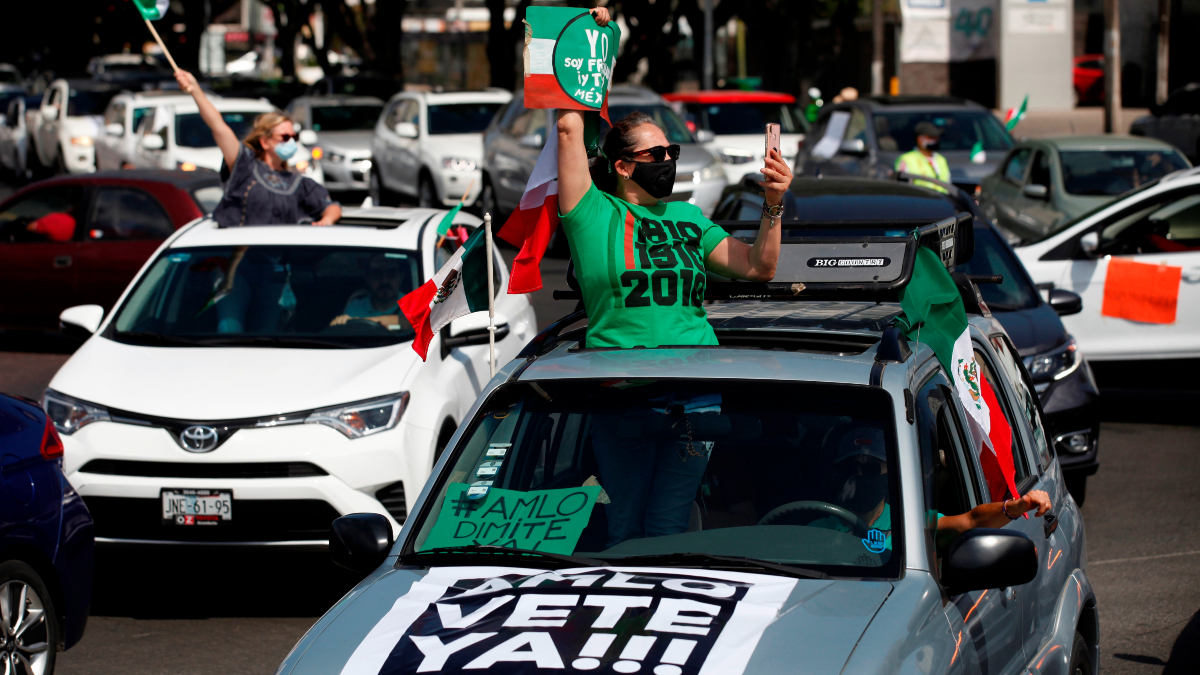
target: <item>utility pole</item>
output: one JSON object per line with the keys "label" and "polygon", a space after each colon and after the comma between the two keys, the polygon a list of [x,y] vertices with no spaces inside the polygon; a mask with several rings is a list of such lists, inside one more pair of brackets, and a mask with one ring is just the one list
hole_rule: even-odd
{"label": "utility pole", "polygon": [[1159,105],[1164,104],[1169,94],[1169,83],[1168,79],[1169,67],[1169,40],[1171,0],[1159,0],[1159,30],[1157,48],[1156,94],[1155,99]]}
{"label": "utility pole", "polygon": [[1121,62],[1119,0],[1104,0],[1105,24],[1105,72],[1104,133],[1121,133],[1123,129],[1121,121]]}
{"label": "utility pole", "polygon": [[714,35],[713,16],[713,0],[704,0],[704,40],[702,86],[704,90],[713,90],[713,39]]}
{"label": "utility pole", "polygon": [[873,56],[871,66],[871,93],[875,96],[884,95],[884,33],[883,0],[872,0],[872,6],[873,22],[872,26],[873,42]]}

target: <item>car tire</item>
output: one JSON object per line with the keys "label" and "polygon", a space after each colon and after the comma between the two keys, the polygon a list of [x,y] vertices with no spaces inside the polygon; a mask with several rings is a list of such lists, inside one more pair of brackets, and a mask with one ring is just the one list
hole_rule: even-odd
{"label": "car tire", "polygon": [[480,217],[486,213],[490,213],[492,216],[493,227],[497,227],[503,223],[503,218],[496,197],[495,190],[489,178],[485,175],[483,178],[483,182],[480,195],[477,202]]}
{"label": "car tire", "polygon": [[1064,476],[1065,486],[1077,505],[1082,506],[1086,498],[1087,484],[1088,476],[1084,475],[1072,475],[1068,474]]}
{"label": "car tire", "polygon": [[423,171],[418,181],[418,187],[417,204],[419,208],[440,208],[441,204],[439,204],[437,197],[436,189],[430,176]]}
{"label": "car tire", "polygon": [[[6,648],[0,653],[5,672],[31,672],[37,675],[50,675],[54,669],[58,647],[62,639],[62,628],[47,586],[33,567],[19,560],[10,560],[0,564],[0,594],[4,594],[6,607],[12,608],[23,602],[22,612],[17,617],[11,610],[0,614],[0,625],[6,635],[11,635],[22,622],[30,621],[11,652]],[[30,619],[31,611],[41,611],[40,616]]]}
{"label": "car tire", "polygon": [[54,161],[54,166],[53,170],[56,175],[65,175],[69,174],[69,170],[65,162],[65,154],[62,148],[60,146]]}
{"label": "car tire", "polygon": [[452,420],[448,419],[444,422],[438,437],[434,450],[432,465],[436,466],[438,461],[448,445],[450,440],[457,429],[457,427]]}
{"label": "car tire", "polygon": [[369,185],[368,192],[374,206],[399,206],[399,201],[396,194],[384,187],[376,169],[372,168],[369,175]]}
{"label": "car tire", "polygon": [[1091,651],[1086,641],[1080,633],[1076,632],[1075,635],[1067,675],[1093,675],[1094,671],[1091,656]]}

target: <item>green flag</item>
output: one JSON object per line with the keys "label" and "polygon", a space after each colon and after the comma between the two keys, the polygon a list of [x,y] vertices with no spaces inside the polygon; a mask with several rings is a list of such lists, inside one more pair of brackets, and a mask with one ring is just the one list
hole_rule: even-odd
{"label": "green flag", "polygon": [[981,141],[976,141],[971,148],[969,158],[972,163],[980,164],[986,162],[986,154]]}
{"label": "green flag", "polygon": [[1028,101],[1028,96],[1026,94],[1019,109],[1014,108],[1009,110],[1006,114],[1005,123],[1006,130],[1011,133],[1017,124],[1022,120],[1026,113],[1026,109]]}
{"label": "green flag", "polygon": [[455,217],[459,212],[463,205],[460,200],[460,203],[454,206],[444,217],[440,223],[437,231],[440,236],[445,236],[448,232],[452,224]]}
{"label": "green flag", "polygon": [[155,21],[161,19],[167,13],[169,6],[169,0],[132,0],[143,18],[149,21]]}

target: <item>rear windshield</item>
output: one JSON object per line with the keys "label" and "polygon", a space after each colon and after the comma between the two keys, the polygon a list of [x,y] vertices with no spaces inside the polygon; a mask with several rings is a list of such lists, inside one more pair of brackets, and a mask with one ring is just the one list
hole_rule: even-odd
{"label": "rear windshield", "polygon": [[848,576],[889,576],[899,571],[900,512],[890,397],[882,389],[825,384],[696,380],[623,379],[619,380],[559,380],[512,384],[489,397],[469,426],[415,524],[415,552],[486,544],[585,556],[628,565],[670,565],[664,555],[691,553],[747,557]]}
{"label": "rear windshield", "polygon": [[346,104],[335,106],[315,106],[311,109],[312,131],[333,131],[372,130],[381,114],[383,106],[375,104],[357,105]]}
{"label": "rear windshield", "polygon": [[428,127],[430,135],[452,134],[481,133],[485,130],[502,103],[472,103],[470,104],[454,104],[432,105],[428,106]]}
{"label": "rear windshield", "polygon": [[695,124],[698,128],[710,130],[717,135],[740,135],[763,134],[767,123],[780,123],[781,133],[803,133],[805,129],[800,111],[793,104],[773,103],[722,103],[720,104],[687,104],[686,111],[687,121]]}
{"label": "rear windshield", "polygon": [[1191,166],[1176,150],[1131,150],[1127,151],[1063,151],[1059,153],[1065,192],[1086,196],[1114,196],[1122,194],[1177,170]]}
{"label": "rear windshield", "polygon": [[[198,113],[178,114],[175,119],[175,126],[176,145],[184,147],[214,147],[216,143],[211,131]],[[222,112],[222,118],[239,139],[245,138],[253,126],[254,120],[262,113],[254,112]]]}

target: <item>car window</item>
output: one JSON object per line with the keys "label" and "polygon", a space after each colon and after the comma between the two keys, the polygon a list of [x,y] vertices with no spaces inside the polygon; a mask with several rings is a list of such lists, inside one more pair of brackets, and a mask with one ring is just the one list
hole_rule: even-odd
{"label": "car window", "polygon": [[1162,107],[1160,115],[1196,115],[1200,114],[1200,88],[1191,88],[1178,91],[1171,95]]}
{"label": "car window", "polygon": [[52,105],[58,106],[61,102],[61,93],[62,91],[60,87],[55,87],[50,90],[50,95],[47,104]]}
{"label": "car window", "polygon": [[1151,253],[1176,253],[1200,250],[1200,195],[1194,194],[1179,199],[1174,194],[1164,199],[1158,199],[1138,210],[1106,226],[1101,232],[1101,250],[1106,255],[1129,255]]}
{"label": "car window", "polygon": [[1064,151],[1059,154],[1062,165],[1064,189],[1070,194],[1116,196],[1173,172],[1190,166],[1184,157],[1174,150],[1141,151]]}
{"label": "car window", "polygon": [[54,186],[36,190],[7,205],[0,212],[0,242],[16,243],[39,242],[65,242],[74,238],[77,221],[81,217],[80,206],[84,190],[78,186]]}
{"label": "car window", "polygon": [[108,107],[104,116],[104,124],[119,124],[124,125],[125,104],[121,102],[113,102]]}
{"label": "car window", "polygon": [[710,130],[719,135],[760,135],[764,133],[765,123],[780,123],[781,133],[803,133],[804,127],[800,121],[801,114],[793,105],[781,103],[735,103],[705,104],[693,103],[686,106],[687,117],[704,129]]}
{"label": "car window", "polygon": [[869,141],[867,132],[868,122],[868,118],[864,111],[856,107],[852,107],[850,119],[845,132],[843,136],[843,140],[861,140],[869,145]]}
{"label": "car window", "polygon": [[[1031,473],[1027,464],[1022,442],[1018,432],[1020,421],[1010,405],[1001,383],[993,371],[988,358],[983,350],[975,349],[975,356],[982,378],[990,387],[996,399],[987,401],[989,408],[995,403],[999,405],[1000,411],[1008,424],[1009,432],[1006,438],[994,428],[988,433],[994,454],[980,443],[979,461],[984,475],[986,492],[985,501],[995,502],[1013,497],[1004,478],[1004,473],[1011,462],[1015,485],[1020,486]],[[993,415],[993,426],[996,419]]]}
{"label": "car window", "polygon": [[[817,383],[670,379],[594,380],[562,379],[504,385],[480,405],[412,526],[415,551],[483,543],[587,555],[609,560],[687,552],[745,556],[814,567],[833,575],[891,576],[899,572],[901,521],[890,396],[882,389]],[[518,534],[510,528],[528,504],[540,501],[546,510],[523,520]]]}
{"label": "car window", "polygon": [[526,111],[520,97],[515,97],[508,105],[504,111],[501,119],[500,126],[503,131],[511,134],[511,128],[519,117]]}
{"label": "car window", "polygon": [[968,262],[957,264],[957,271],[970,275],[1000,275],[1004,278],[1000,284],[982,283],[977,286],[984,300],[992,311],[1011,311],[1034,308],[1040,304],[1040,299],[1018,260],[996,232],[989,227],[975,227],[974,232],[974,254]]}
{"label": "car window", "polygon": [[153,109],[148,107],[136,107],[133,111],[130,129],[136,130],[139,127],[141,120]]}
{"label": "car window", "polygon": [[522,112],[512,120],[511,124],[504,130],[511,136],[518,139],[524,136],[537,133],[543,133],[543,140],[545,139],[544,134],[546,127],[546,114],[544,110],[538,109],[522,109]]}
{"label": "car window", "polygon": [[203,213],[208,214],[212,213],[220,202],[224,195],[224,189],[218,185],[198,188],[192,192],[193,198]]}
{"label": "car window", "polygon": [[311,348],[366,348],[397,344],[413,339],[414,331],[398,310],[397,301],[421,282],[419,255],[416,251],[340,246],[261,246],[224,246],[166,249],[156,258],[114,316],[112,339],[125,343],[161,346],[253,346]]}
{"label": "car window", "polygon": [[5,126],[12,128],[16,128],[20,124],[21,108],[21,101],[19,98],[13,100],[8,104],[5,122]]}
{"label": "car window", "polygon": [[[176,145],[183,147],[214,147],[216,143],[211,130],[197,112],[175,115],[175,129]],[[222,118],[238,138],[245,138],[253,127],[254,120],[262,113],[254,112],[221,112]]]}
{"label": "car window", "polygon": [[1031,455],[1036,458],[1041,469],[1048,467],[1051,460],[1049,443],[1045,433],[1040,404],[1031,381],[1021,362],[1018,352],[1005,335],[992,335],[990,340],[999,360],[998,366],[1012,386],[1016,396],[1014,416],[1018,416],[1032,435]]}
{"label": "car window", "polygon": [[1045,186],[1048,190],[1052,187],[1052,183],[1049,156],[1047,152],[1039,150],[1035,155],[1032,163],[1032,167],[1029,173],[1028,184]]}
{"label": "car window", "polygon": [[400,122],[409,123],[415,126],[419,126],[420,105],[418,101],[410,99],[405,101],[398,112]]}
{"label": "car window", "polygon": [[139,189],[104,187],[97,192],[93,202],[87,237],[94,240],[128,240],[165,239],[173,232],[174,226],[159,202],[149,194]]}
{"label": "car window", "polygon": [[1019,185],[1024,182],[1025,172],[1030,160],[1032,150],[1029,148],[1020,148],[1010,156],[1005,165],[1004,172],[1005,178]]}
{"label": "car window", "polygon": [[[683,120],[671,109],[665,105],[653,104],[643,105],[610,105],[609,110],[610,119],[616,121],[621,119],[636,111],[643,112],[652,118],[659,127],[663,129],[670,143],[679,144],[695,143],[694,139]],[[602,138],[610,128],[607,123],[601,120],[600,125],[600,133]]]}
{"label": "car window", "polygon": [[927,527],[935,529],[937,514],[956,515],[969,511],[980,502],[972,467],[967,454],[969,447],[951,401],[954,395],[944,371],[939,368],[921,386],[915,398],[915,422],[918,434],[918,444],[921,452],[925,494]]}
{"label": "car window", "polygon": [[955,111],[875,111],[875,118],[886,118],[888,134],[898,150],[907,151],[916,147],[916,126],[921,122],[931,122],[943,130],[939,145],[940,150],[971,150],[978,142],[985,151],[1005,151],[1013,147],[1013,142],[1007,131],[990,112],[982,110],[959,110]]}
{"label": "car window", "polygon": [[491,121],[500,105],[499,103],[465,103],[461,104],[445,104],[428,106],[428,117],[429,133],[432,135],[482,133]]}
{"label": "car window", "polygon": [[401,107],[405,102],[405,100],[400,100],[390,104],[385,113],[384,118],[385,126],[390,130],[394,131],[395,127],[401,120],[399,115]]}
{"label": "car window", "polygon": [[113,91],[93,90],[79,90],[72,88],[69,94],[67,116],[83,116],[102,115],[108,103],[117,92]]}
{"label": "car window", "polygon": [[345,104],[334,106],[315,106],[311,108],[311,129],[318,132],[362,130],[369,130],[373,129],[381,114],[383,106],[375,104]]}

